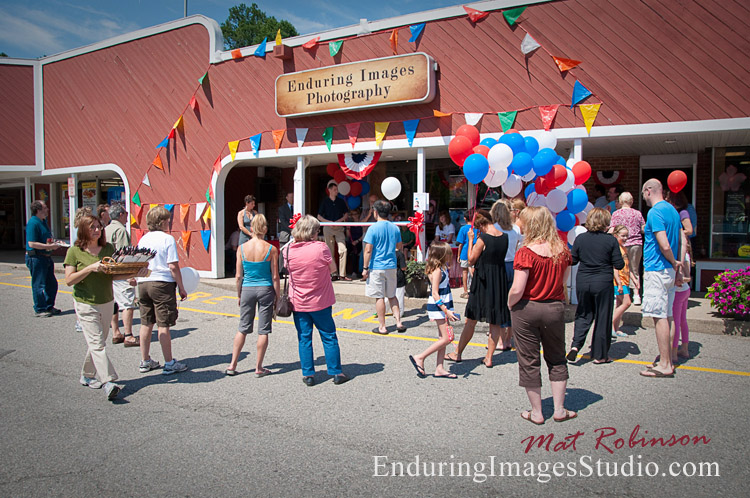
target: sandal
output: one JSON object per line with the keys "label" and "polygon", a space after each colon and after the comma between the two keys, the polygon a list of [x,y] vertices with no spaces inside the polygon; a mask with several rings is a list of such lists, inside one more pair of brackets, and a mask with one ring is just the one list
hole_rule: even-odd
{"label": "sandal", "polygon": [[[124,347],[140,347],[140,337],[135,337],[131,334],[126,334],[124,337]],[[132,340],[128,340],[128,338],[132,338]]]}
{"label": "sandal", "polygon": [[445,355],[444,358],[445,359],[453,362],[458,363],[462,362],[462,359],[454,352]]}
{"label": "sandal", "polygon": [[565,412],[565,416],[561,418],[557,418],[553,417],[554,422],[562,422],[576,418],[578,415],[578,413],[572,413],[566,409]]}
{"label": "sandal", "polygon": [[119,336],[113,336],[112,339],[112,343],[115,344],[120,344],[124,342],[125,340],[125,336],[123,335]]}
{"label": "sandal", "polygon": [[255,376],[259,378],[262,377],[263,377],[272,373],[271,371],[265,368],[263,368],[260,372],[256,371],[255,374]]}
{"label": "sandal", "polygon": [[[536,425],[542,425],[545,423],[543,419],[540,423],[535,421],[531,418],[532,412],[533,411],[529,410],[521,413],[521,418],[530,422]],[[526,416],[523,415],[526,414]]]}

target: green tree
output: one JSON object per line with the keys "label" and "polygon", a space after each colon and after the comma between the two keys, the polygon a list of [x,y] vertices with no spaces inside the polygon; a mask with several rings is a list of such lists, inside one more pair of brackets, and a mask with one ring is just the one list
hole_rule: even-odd
{"label": "green tree", "polygon": [[225,49],[229,50],[242,47],[258,44],[267,36],[269,42],[274,39],[279,28],[283,38],[299,35],[294,26],[286,20],[278,20],[272,16],[268,16],[265,12],[261,11],[256,3],[252,3],[250,7],[242,3],[229,9],[229,15],[227,19],[221,26],[222,33],[224,38]]}
{"label": "green tree", "polygon": [[0,57],[8,57],[8,55],[4,52],[0,52]]}

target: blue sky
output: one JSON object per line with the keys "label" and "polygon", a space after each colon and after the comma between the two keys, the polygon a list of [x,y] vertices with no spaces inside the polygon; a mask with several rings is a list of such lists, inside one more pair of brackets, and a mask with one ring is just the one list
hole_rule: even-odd
{"label": "blue sky", "polygon": [[[125,33],[183,17],[183,0],[0,0],[0,51],[17,58],[33,58],[55,54]],[[305,34],[359,23],[360,18],[376,20],[448,6],[462,4],[455,0],[379,0],[371,2],[353,2],[329,0],[255,0],[261,10],[274,17],[290,21],[301,34]],[[220,24],[227,19],[229,8],[243,2],[218,0],[188,0],[188,15],[201,14],[214,19]],[[252,4],[251,0],[243,3]]]}

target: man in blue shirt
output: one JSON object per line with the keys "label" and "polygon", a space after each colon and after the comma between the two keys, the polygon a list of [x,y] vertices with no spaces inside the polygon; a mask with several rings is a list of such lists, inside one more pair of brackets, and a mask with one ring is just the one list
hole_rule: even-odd
{"label": "man in blue shirt", "polygon": [[25,263],[30,272],[34,311],[37,317],[47,317],[60,314],[60,310],[54,307],[58,286],[54,273],[54,263],[51,257],[51,252],[61,247],[57,244],[49,242],[51,238],[51,233],[45,221],[49,213],[49,209],[43,201],[38,200],[31,203],[31,216],[26,227],[26,248]]}
{"label": "man in blue shirt", "polygon": [[672,311],[675,294],[675,278],[681,270],[681,249],[680,244],[682,228],[679,215],[672,205],[665,201],[661,182],[655,179],[650,179],[644,184],[642,192],[643,198],[650,207],[644,231],[644,289],[642,309],[643,316],[651,316],[654,320],[657,342],[660,355],[658,363],[639,373],[647,377],[674,377],[674,372],[670,334],[672,322]]}
{"label": "man in blue shirt", "polygon": [[390,203],[382,200],[377,200],[372,208],[377,222],[369,228],[364,236],[363,277],[367,279],[366,290],[366,296],[376,298],[376,311],[378,316],[379,326],[377,332],[381,334],[388,334],[385,324],[385,299],[388,298],[399,332],[403,332],[407,329],[402,325],[398,301],[396,297],[397,277],[397,267],[396,250],[402,251],[402,244],[400,232],[396,225],[387,220],[390,210]]}
{"label": "man in blue shirt", "polygon": [[[338,197],[338,187],[335,180],[330,180],[327,185],[328,196],[321,201],[317,218],[322,222],[341,222],[345,220],[349,210],[347,204],[342,198]],[[340,279],[347,281],[352,280],[346,274],[346,266],[347,254],[345,230],[345,226],[324,226],[323,231],[324,239],[330,250],[332,257],[334,253],[337,248],[339,257],[339,271],[332,274],[332,280],[336,280]]]}

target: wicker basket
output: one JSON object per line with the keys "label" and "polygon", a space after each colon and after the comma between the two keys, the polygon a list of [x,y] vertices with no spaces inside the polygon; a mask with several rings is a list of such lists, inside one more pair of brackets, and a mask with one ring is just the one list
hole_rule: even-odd
{"label": "wicker basket", "polygon": [[106,257],[102,259],[102,268],[104,273],[109,274],[132,274],[137,273],[140,269],[148,267],[149,262],[138,262],[128,263],[116,262],[110,257]]}

